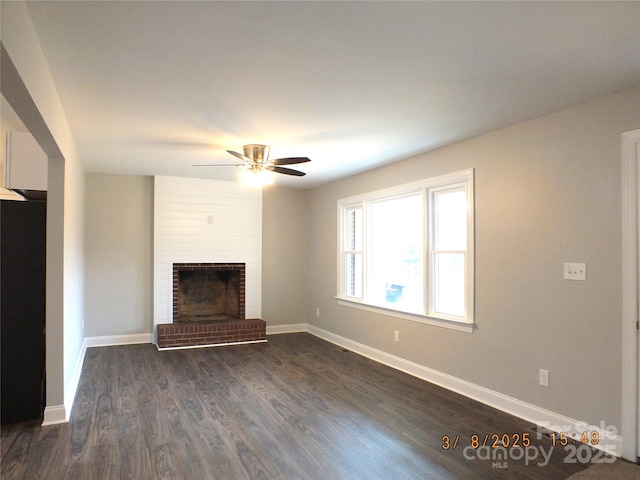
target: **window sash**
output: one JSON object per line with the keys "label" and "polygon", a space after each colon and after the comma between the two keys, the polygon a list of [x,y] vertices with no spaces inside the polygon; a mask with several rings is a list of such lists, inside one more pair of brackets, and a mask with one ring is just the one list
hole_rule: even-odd
{"label": "window sash", "polygon": [[343,232],[341,244],[342,244],[343,258],[341,265],[343,286],[341,290],[346,296],[361,299],[363,298],[363,242],[362,205],[355,205],[344,208],[343,215]]}
{"label": "window sash", "polygon": [[429,236],[429,287],[430,291],[428,309],[429,314],[443,316],[447,318],[464,320],[467,316],[468,304],[466,300],[468,287],[467,248],[469,241],[468,221],[469,215],[469,207],[467,187],[466,183],[460,183],[433,188],[429,190],[430,231]]}

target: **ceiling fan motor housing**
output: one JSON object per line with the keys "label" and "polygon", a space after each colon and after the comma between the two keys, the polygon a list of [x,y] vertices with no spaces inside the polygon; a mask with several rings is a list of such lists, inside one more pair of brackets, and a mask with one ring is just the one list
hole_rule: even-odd
{"label": "ceiling fan motor housing", "polygon": [[263,164],[267,163],[269,157],[269,153],[270,149],[269,146],[260,144],[249,144],[243,146],[244,155],[252,160],[256,163]]}

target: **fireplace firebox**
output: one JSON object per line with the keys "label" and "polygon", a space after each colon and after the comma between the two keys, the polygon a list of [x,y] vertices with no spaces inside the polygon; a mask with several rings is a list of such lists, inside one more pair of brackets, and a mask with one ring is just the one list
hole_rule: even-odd
{"label": "fireplace firebox", "polygon": [[173,322],[211,321],[235,319],[245,319],[245,263],[239,263],[173,263]]}

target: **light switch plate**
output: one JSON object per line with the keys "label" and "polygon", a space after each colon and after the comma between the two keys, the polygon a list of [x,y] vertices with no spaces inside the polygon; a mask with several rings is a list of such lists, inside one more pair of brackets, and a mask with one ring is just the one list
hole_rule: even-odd
{"label": "light switch plate", "polygon": [[564,263],[564,279],[571,280],[578,280],[582,281],[586,280],[586,263]]}

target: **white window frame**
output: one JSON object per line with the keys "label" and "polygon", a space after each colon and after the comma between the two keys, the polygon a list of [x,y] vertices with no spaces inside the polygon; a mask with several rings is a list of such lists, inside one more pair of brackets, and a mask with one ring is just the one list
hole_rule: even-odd
{"label": "white window frame", "polygon": [[[342,305],[427,324],[468,332],[472,332],[474,328],[474,253],[475,249],[474,204],[474,169],[468,169],[435,177],[342,199],[337,201],[338,219],[338,275],[336,300]],[[373,304],[367,301],[367,269],[369,264],[368,251],[368,226],[369,206],[372,202],[421,192],[424,201],[423,214],[424,233],[423,238],[423,312],[410,312]],[[465,189],[467,201],[467,243],[465,252],[465,316],[456,316],[435,312],[433,307],[432,288],[433,265],[431,260],[434,253],[433,245],[432,210],[432,193],[456,188]],[[345,213],[354,208],[362,208],[362,251],[363,285],[362,297],[354,297],[346,295],[345,286],[346,271],[345,258]]]}

